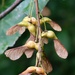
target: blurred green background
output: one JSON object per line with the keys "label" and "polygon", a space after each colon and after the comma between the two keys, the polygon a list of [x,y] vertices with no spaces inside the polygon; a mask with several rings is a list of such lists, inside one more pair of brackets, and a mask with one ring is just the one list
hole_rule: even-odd
{"label": "blurred green background", "polygon": [[[55,52],[53,44],[53,41],[49,39],[49,41],[48,45],[45,45],[45,51],[47,56],[53,67],[53,71],[47,75],[75,75],[75,24],[74,26],[75,22],[75,0],[50,0],[48,4],[47,3],[47,7],[50,9],[51,15],[49,17],[56,22],[62,27],[62,32],[55,32],[59,39],[65,47],[67,50],[69,54],[67,59],[63,60],[65,59],[61,59],[60,56],[59,58]],[[0,55],[0,75],[17,75],[23,71],[28,67],[31,65],[35,65],[35,62],[36,50],[32,58],[28,59],[27,59],[25,55],[24,55],[19,59],[15,61],[13,61],[6,57],[4,54]],[[24,43],[29,36],[29,32],[27,31],[17,40],[16,44],[12,47],[16,47],[21,45],[24,44]],[[12,2],[16,1],[14,0],[0,0],[0,12],[1,12],[5,9],[12,4]],[[4,5],[2,5],[2,1],[6,1],[4,3]],[[48,24],[47,29],[51,29]]]}

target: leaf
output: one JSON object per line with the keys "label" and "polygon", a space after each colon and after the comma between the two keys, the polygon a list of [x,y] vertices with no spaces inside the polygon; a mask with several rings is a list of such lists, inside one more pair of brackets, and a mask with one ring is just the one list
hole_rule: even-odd
{"label": "leaf", "polygon": [[55,38],[54,43],[55,50],[58,56],[64,59],[66,59],[68,55],[68,53],[64,46],[63,46],[57,38],[56,40]]}
{"label": "leaf", "polygon": [[[7,30],[11,27],[15,25],[21,21],[22,21],[25,16],[29,14],[30,2],[30,0],[24,0],[21,4],[16,7],[13,11],[1,20],[0,21],[0,54],[1,54],[9,47],[13,46],[16,41],[19,37],[20,36],[22,35],[18,33],[17,33],[11,36],[7,36],[6,33]],[[39,0],[39,8],[41,12],[45,6],[48,2],[50,0]],[[35,14],[35,7],[33,10],[32,16],[35,16],[36,12]],[[35,0],[31,0],[33,1]],[[33,4],[32,2],[31,4]],[[41,4],[42,3],[44,4]]]}

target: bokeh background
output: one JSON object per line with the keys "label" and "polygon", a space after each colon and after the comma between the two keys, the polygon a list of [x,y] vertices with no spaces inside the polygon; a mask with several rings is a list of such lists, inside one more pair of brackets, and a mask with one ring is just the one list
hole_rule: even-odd
{"label": "bokeh background", "polygon": [[[58,37],[59,39],[65,47],[67,50],[69,54],[67,59],[65,59],[65,60],[57,56],[57,54],[55,52],[54,48],[53,41],[49,39],[49,41],[48,45],[45,45],[45,51],[47,56],[53,67],[53,71],[47,75],[75,75],[75,0],[49,0],[48,5],[47,3],[47,7],[48,7],[50,11],[50,15],[49,18],[50,18],[59,24],[62,28],[62,32],[58,32],[54,31]],[[28,60],[24,54],[20,59],[19,59],[15,61],[13,61],[6,57],[4,54],[0,55],[0,75],[17,75],[23,71],[28,67],[32,65],[35,65],[35,60],[36,52],[35,50],[33,57],[29,59]],[[21,45],[24,44],[24,43],[27,39],[29,36],[29,32],[27,31],[18,39],[13,47],[16,47]],[[2,5],[2,1],[4,0],[0,0],[0,12],[2,12],[4,10],[14,2],[16,0],[5,0],[5,2],[3,6]],[[53,29],[48,25],[47,25],[47,29]]]}

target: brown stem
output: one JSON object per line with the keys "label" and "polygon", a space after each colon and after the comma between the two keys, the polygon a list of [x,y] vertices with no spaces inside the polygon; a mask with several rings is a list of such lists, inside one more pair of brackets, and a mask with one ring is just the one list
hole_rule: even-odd
{"label": "brown stem", "polygon": [[37,22],[37,29],[38,27],[37,32],[39,34],[36,34],[40,37],[38,39],[39,41],[39,50],[38,50],[40,53],[41,49],[41,31],[40,22],[39,11],[38,0],[33,0],[35,1],[36,9]]}
{"label": "brown stem", "polygon": [[0,14],[0,19],[1,19],[7,15],[9,13],[22,2],[24,0],[16,0],[10,7]]}

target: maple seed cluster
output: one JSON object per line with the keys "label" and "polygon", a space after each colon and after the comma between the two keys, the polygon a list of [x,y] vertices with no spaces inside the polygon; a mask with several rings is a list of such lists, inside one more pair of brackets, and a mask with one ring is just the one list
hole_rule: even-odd
{"label": "maple seed cluster", "polygon": [[[38,31],[37,33],[37,24],[38,22],[36,18],[32,17],[26,16],[21,22],[12,27],[7,30],[6,35],[10,35],[15,34],[18,30],[20,34],[23,34],[24,33],[26,29],[28,29],[30,33],[30,37],[28,39],[25,44],[19,47],[14,48],[10,49],[5,52],[5,55],[11,59],[11,60],[15,60],[19,59],[22,55],[24,53],[28,59],[29,58],[33,55],[34,50],[37,50],[36,59],[36,63],[35,65],[37,66],[32,66],[30,67],[19,75],[30,75],[34,73],[36,73],[40,75],[41,73],[41,75],[45,75],[50,72],[52,71],[52,67],[46,56],[45,52],[44,51],[44,43],[46,44],[48,43],[48,39],[52,39],[54,43],[55,50],[58,56],[64,59],[66,59],[68,55],[68,52],[67,51],[61,43],[54,32],[52,30],[48,30],[44,31],[46,30],[43,31],[41,28],[41,36],[40,34],[41,38],[41,42],[42,48],[41,52],[38,51],[39,47],[39,45],[38,41],[39,37],[37,35]],[[40,20],[40,25],[44,25],[46,23],[50,24],[50,25],[53,29],[57,31],[61,31],[62,30],[60,26],[56,23],[47,17],[42,17]],[[37,37],[37,41],[36,39]]]}

